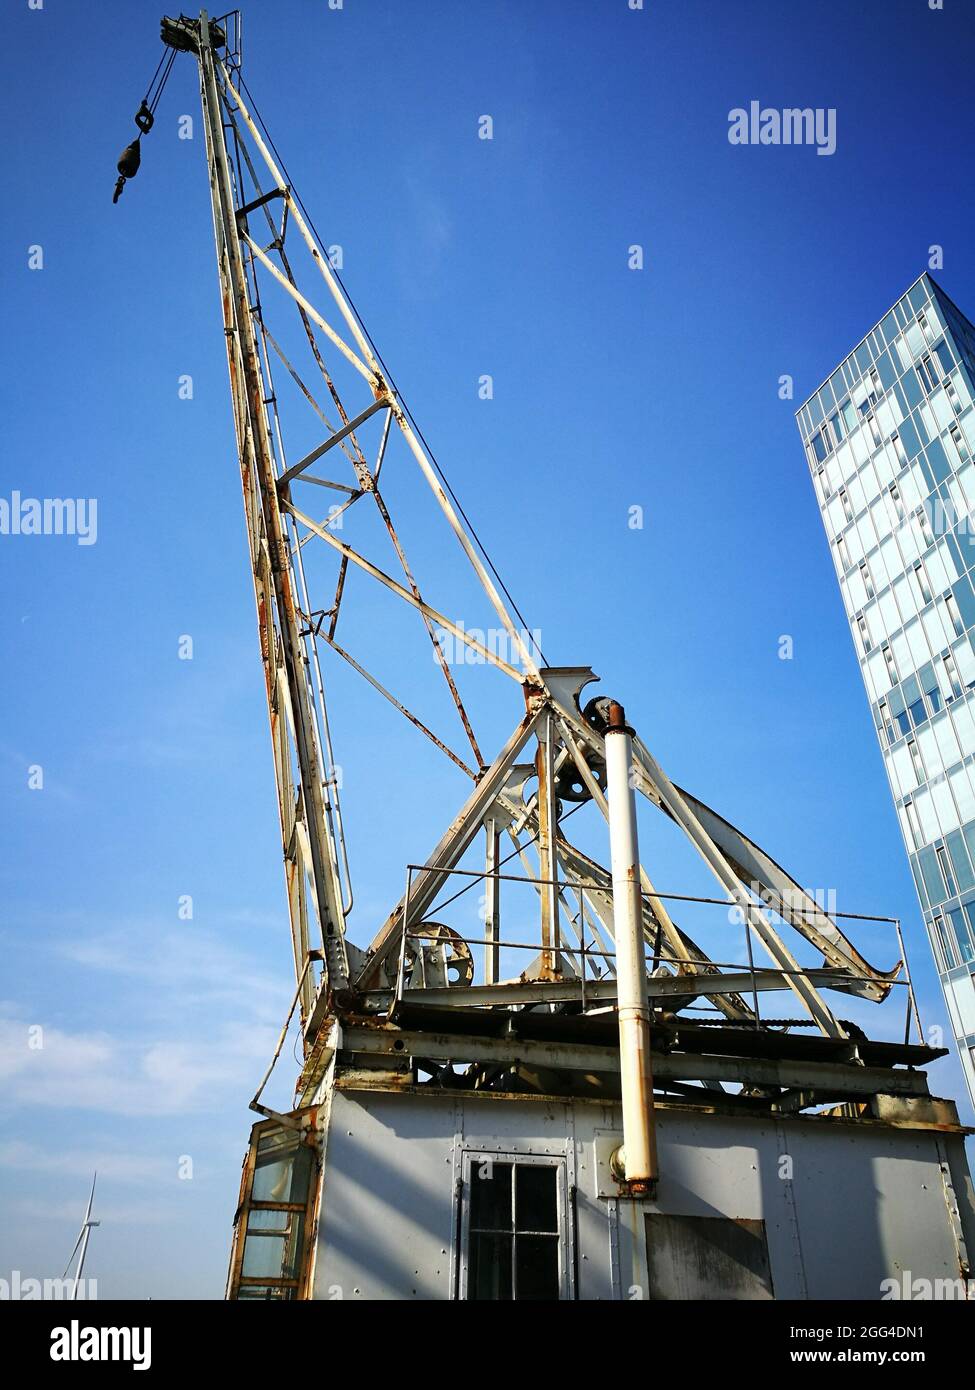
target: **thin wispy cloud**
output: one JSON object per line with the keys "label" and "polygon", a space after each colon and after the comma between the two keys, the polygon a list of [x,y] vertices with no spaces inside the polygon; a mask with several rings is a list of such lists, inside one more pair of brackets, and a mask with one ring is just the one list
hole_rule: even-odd
{"label": "thin wispy cloud", "polygon": [[122,1153],[114,1143],[55,1149],[21,1140],[11,1140],[0,1144],[0,1169],[4,1169],[73,1177],[78,1173],[97,1172],[102,1180],[134,1186],[156,1184],[171,1178],[173,1166],[168,1159],[138,1155],[128,1150]]}
{"label": "thin wispy cloud", "polygon": [[244,1094],[254,1085],[274,1048],[275,1029],[233,1022],[220,1024],[207,1039],[174,1036],[145,1043],[104,1032],[86,1033],[45,1027],[42,1046],[31,1046],[30,1025],[23,1018],[0,1018],[0,1078],[6,1102],[15,1106],[83,1110],[133,1117],[180,1115],[207,1109],[214,1093]]}
{"label": "thin wispy cloud", "polygon": [[282,1021],[290,990],[284,975],[271,976],[248,954],[214,935],[188,924],[184,930],[162,929],[152,920],[95,932],[73,931],[71,936],[53,944],[53,948],[63,959],[90,970],[151,983],[153,1005],[157,1008],[162,1000],[184,1013],[190,1008],[232,1008],[238,1017],[269,1023]]}

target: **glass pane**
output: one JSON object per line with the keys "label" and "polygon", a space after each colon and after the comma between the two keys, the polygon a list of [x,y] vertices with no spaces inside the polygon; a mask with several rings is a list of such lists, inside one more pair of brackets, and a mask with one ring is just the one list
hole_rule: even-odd
{"label": "glass pane", "polygon": [[275,1231],[283,1234],[289,1230],[289,1222],[293,1213],[283,1211],[263,1210],[251,1208],[248,1214],[248,1233],[258,1230]]}
{"label": "glass pane", "polygon": [[304,1204],[307,1200],[313,1160],[312,1150],[300,1140],[296,1133],[275,1130],[261,1137],[258,1144],[251,1200],[256,1201],[292,1201]]}
{"label": "glass pane", "polygon": [[558,1232],[557,1188],[557,1170],[554,1166],[518,1165],[516,1169],[516,1227],[517,1231],[546,1232]]}
{"label": "glass pane", "polygon": [[287,1239],[282,1236],[258,1235],[254,1236],[247,1235],[241,1272],[243,1277],[270,1278],[290,1277],[285,1264],[287,1256]]}
{"label": "glass pane", "polygon": [[472,1300],[510,1300],[512,1296],[512,1236],[474,1232],[471,1237],[470,1249],[468,1298]]}
{"label": "glass pane", "polygon": [[954,875],[960,891],[966,892],[975,887],[975,881],[965,848],[961,832],[956,830],[951,832],[946,839]]}
{"label": "glass pane", "polygon": [[512,1168],[510,1163],[497,1163],[487,1160],[473,1164],[471,1170],[471,1230],[512,1231],[512,1201],[511,1190]]}
{"label": "glass pane", "polygon": [[527,1236],[518,1235],[516,1247],[516,1300],[558,1300],[560,1291],[558,1260],[558,1237],[537,1235]]}
{"label": "glass pane", "polygon": [[245,1242],[241,1273],[244,1277],[269,1278],[295,1278],[299,1276],[298,1261],[301,1250],[304,1216],[295,1214],[278,1214],[292,1217],[293,1224],[290,1231],[286,1230],[279,1234],[267,1228],[262,1229],[252,1224],[254,1215],[268,1217],[269,1213],[251,1213]]}
{"label": "glass pane", "polygon": [[292,1288],[284,1288],[269,1286],[252,1285],[254,1286],[242,1286],[237,1295],[238,1300],[262,1300],[293,1301],[296,1297],[296,1290]]}
{"label": "glass pane", "polygon": [[958,955],[963,962],[968,963],[972,961],[975,955],[969,935],[966,917],[959,908],[953,908],[948,911],[948,915],[958,947]]}

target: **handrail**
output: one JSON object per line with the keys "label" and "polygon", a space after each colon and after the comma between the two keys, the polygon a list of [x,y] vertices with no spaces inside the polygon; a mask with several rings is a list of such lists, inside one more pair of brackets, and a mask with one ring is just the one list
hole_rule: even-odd
{"label": "handrail", "polygon": [[[564,878],[551,879],[493,871],[439,867],[435,865],[409,863],[407,867],[407,881],[403,912],[403,922],[408,920],[413,874],[428,871],[478,880],[495,880],[526,884],[532,887],[554,886],[560,894],[564,889],[574,892],[579,899],[578,946],[561,945],[560,953],[580,961],[580,992],[585,1005],[586,963],[589,959],[614,960],[617,953],[586,942],[586,898],[594,893],[612,896],[612,883],[595,885]],[[747,973],[752,983],[751,991],[755,1026],[761,1026],[757,975],[776,975],[784,980],[809,976],[812,970],[823,970],[825,966],[794,970],[772,966],[756,966],[747,920],[744,924],[748,959],[745,964],[688,955],[673,963],[699,967],[704,972],[718,976],[723,970]],[[888,980],[886,984],[904,986],[907,992],[904,1042],[908,1043],[913,1019],[919,1040],[923,1045],[924,1034],[903,936],[900,919],[881,915],[837,911],[829,913],[831,917],[871,922],[895,928],[905,978]],[[640,893],[643,899],[651,903],[656,899],[734,908],[738,905],[728,899],[660,891]],[[401,938],[394,997],[397,1002],[402,1000],[406,986],[407,942],[427,938],[425,933],[404,929]],[[491,938],[494,949],[540,951],[539,943]],[[451,929],[452,940],[473,947],[486,947],[485,938],[465,936]],[[645,945],[645,958],[658,959],[657,948],[648,941]],[[794,915],[810,916],[806,910],[789,908]],[[438,911],[436,902],[430,907],[427,919]],[[844,973],[841,967],[834,967],[832,972],[841,977]],[[766,909],[781,916],[776,908],[763,903]]]}

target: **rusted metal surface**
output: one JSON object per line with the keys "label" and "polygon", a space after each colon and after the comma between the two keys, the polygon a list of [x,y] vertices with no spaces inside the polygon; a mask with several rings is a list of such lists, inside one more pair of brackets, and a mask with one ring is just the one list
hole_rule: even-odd
{"label": "rusted metal surface", "polygon": [[[275,756],[285,852],[307,849],[309,861],[303,866],[311,884],[329,975],[334,989],[348,987],[348,964],[344,947],[344,923],[335,854],[329,835],[320,777],[319,736],[307,686],[285,532],[278,504],[275,469],[265,407],[266,393],[257,346],[236,215],[237,209],[228,162],[222,111],[205,21],[201,21],[200,69],[225,322],[245,502],[254,573],[273,738],[282,736],[283,721],[274,729],[275,699],[283,695],[291,709],[288,724],[293,732],[295,760],[301,776],[301,800],[290,808],[290,770]],[[296,969],[305,970],[307,942],[302,940],[307,905],[302,901],[292,922]],[[310,1012],[314,991],[307,974],[301,1004],[302,1019]],[[297,883],[299,896],[304,898],[304,884],[285,865],[289,899]]]}
{"label": "rusted metal surface", "polygon": [[[712,1080],[760,1088],[773,1086],[783,1091],[798,1089],[820,1098],[809,1103],[824,1103],[834,1097],[878,1094],[927,1096],[927,1079],[923,1072],[908,1069],[858,1066],[835,1062],[701,1053],[653,1053],[653,1073],[656,1081],[699,1082]],[[344,1025],[340,1044],[346,1054],[397,1055],[447,1062],[482,1061],[509,1064],[526,1061],[553,1071],[577,1071],[615,1074],[619,1072],[619,1046],[553,1042],[519,1037],[508,1040],[484,1034],[456,1034],[389,1028],[370,1020],[360,1019]]]}
{"label": "rusted metal surface", "polygon": [[[618,997],[615,975],[604,979],[583,981],[572,977],[550,980],[515,980],[496,983],[474,984],[465,990],[463,1001],[465,1007],[523,1006],[538,1003],[556,1004],[582,1001],[583,994],[590,1006],[612,1003]],[[718,978],[679,976],[650,977],[647,985],[648,995],[658,1006],[667,1007],[669,1002],[710,995],[717,985],[723,993],[733,994],[742,989],[756,989],[760,992],[789,990],[781,971],[757,968],[755,973],[722,971],[716,972]],[[404,990],[404,1001],[438,1005],[459,1006],[461,1002],[454,986],[443,989]],[[391,988],[364,994],[361,998],[368,1008],[381,1013],[388,1009],[392,995]],[[830,988],[844,983],[843,973],[812,969],[809,973],[819,988]]]}

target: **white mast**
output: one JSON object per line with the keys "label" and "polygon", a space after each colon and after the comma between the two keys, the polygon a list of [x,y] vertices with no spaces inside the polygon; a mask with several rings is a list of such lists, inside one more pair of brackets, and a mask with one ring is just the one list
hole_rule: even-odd
{"label": "white mast", "polygon": [[66,1280],[72,1262],[77,1254],[78,1258],[71,1291],[68,1296],[71,1301],[76,1300],[78,1288],[82,1277],[91,1229],[101,1223],[91,1218],[97,1174],[97,1170],[94,1175],[84,1220],[75,1245],[68,1260],[63,1277]]}

